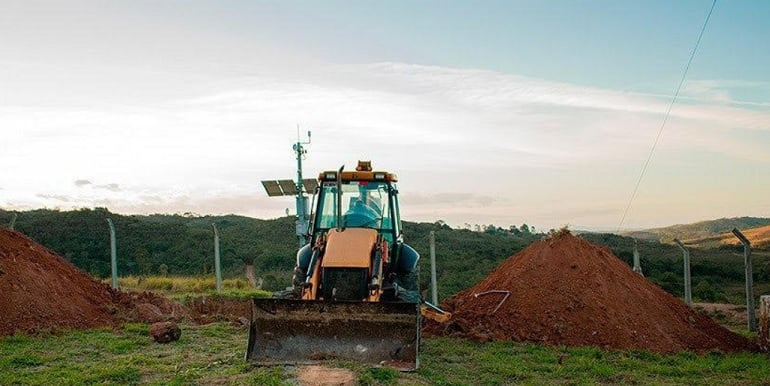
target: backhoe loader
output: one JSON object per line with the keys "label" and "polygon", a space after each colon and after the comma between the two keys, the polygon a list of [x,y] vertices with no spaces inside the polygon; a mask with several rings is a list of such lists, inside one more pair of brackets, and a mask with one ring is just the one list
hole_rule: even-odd
{"label": "backhoe loader", "polygon": [[355,360],[374,365],[383,365],[406,371],[417,369],[419,362],[418,354],[421,324],[418,285],[418,253],[403,241],[395,173],[372,170],[370,161],[359,161],[355,171],[335,170],[320,173],[307,244],[300,248],[297,254],[292,286],[286,298],[252,299],[246,359],[257,364],[304,363],[336,358]]}

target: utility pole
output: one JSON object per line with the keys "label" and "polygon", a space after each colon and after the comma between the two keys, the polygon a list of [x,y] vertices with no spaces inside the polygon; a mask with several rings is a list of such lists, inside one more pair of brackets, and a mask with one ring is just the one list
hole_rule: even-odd
{"label": "utility pole", "polygon": [[735,227],[732,232],[741,242],[744,247],[745,279],[746,287],[746,303],[748,319],[748,328],[750,332],[755,332],[757,328],[754,302],[753,295],[753,271],[751,255],[751,246],[749,240]]}
{"label": "utility pole", "polygon": [[10,230],[14,230],[15,224],[17,217],[17,213],[13,213],[13,216],[10,222],[9,227]]}
{"label": "utility pole", "polygon": [[116,242],[116,236],[115,227],[113,223],[110,218],[106,218],[110,229],[110,239],[111,261],[112,289],[118,289],[117,263]]}
{"label": "utility pole", "polygon": [[685,302],[688,306],[692,307],[691,280],[691,276],[690,267],[691,267],[689,251],[679,239],[675,238],[673,240],[682,251],[683,253],[684,275],[684,292]]}
{"label": "utility pole", "polygon": [[214,234],[215,273],[216,279],[216,289],[218,294],[221,294],[222,281],[221,272],[220,248],[219,241],[219,234],[215,223],[212,223]]}

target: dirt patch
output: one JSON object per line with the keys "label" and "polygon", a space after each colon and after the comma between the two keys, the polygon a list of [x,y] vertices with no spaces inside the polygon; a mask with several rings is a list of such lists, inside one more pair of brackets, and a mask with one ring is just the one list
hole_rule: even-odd
{"label": "dirt patch", "polygon": [[297,379],[300,385],[305,386],[352,386],[356,385],[356,377],[354,372],[348,369],[336,368],[332,368],[321,366],[306,366],[297,368]]}
{"label": "dirt patch", "polygon": [[151,292],[135,292],[113,291],[113,300],[121,312],[119,316],[124,320],[151,323],[162,321],[180,321],[191,316],[190,311],[184,306],[161,295]]}
{"label": "dirt patch", "polygon": [[714,303],[693,303],[693,310],[704,313],[716,321],[723,326],[727,326],[730,328],[747,328],[748,320],[747,310],[745,306],[741,305]]}
{"label": "dirt patch", "polygon": [[460,335],[478,340],[511,340],[552,345],[583,346],[597,346],[603,348],[641,350],[665,353],[687,350],[699,351],[717,349],[727,351],[752,350],[756,347],[745,338],[720,326],[704,314],[694,312],[681,301],[632,271],[630,267],[615,256],[608,248],[597,246],[563,231],[546,240],[534,244],[506,260],[477,285],[445,301],[441,306],[454,313],[449,322],[441,325],[425,321],[426,334]]}
{"label": "dirt patch", "polygon": [[201,297],[192,299],[186,302],[191,317],[198,323],[205,324],[220,321],[228,321],[234,324],[248,325],[249,311],[249,299],[236,299],[224,298],[216,296],[203,296]]}

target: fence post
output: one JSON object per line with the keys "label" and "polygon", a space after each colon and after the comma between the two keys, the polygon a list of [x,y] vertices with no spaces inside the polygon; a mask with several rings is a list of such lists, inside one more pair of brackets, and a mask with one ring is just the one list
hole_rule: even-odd
{"label": "fence post", "polygon": [[117,265],[116,240],[116,236],[115,227],[113,223],[110,218],[106,218],[110,229],[110,240],[111,262],[112,288],[117,290],[118,286]]}
{"label": "fence post", "polygon": [[13,216],[10,222],[9,227],[10,230],[14,230],[15,224],[17,217],[17,213],[13,213]]}
{"label": "fence post", "polygon": [[642,276],[644,276],[642,270],[640,263],[640,255],[638,249],[638,244],[636,239],[634,239],[633,260],[633,271],[637,273]]}
{"label": "fence post", "polygon": [[221,272],[220,252],[219,239],[219,234],[215,223],[212,224],[214,235],[214,241],[215,263],[216,287],[217,293],[221,294],[222,281]]}
{"label": "fence post", "polygon": [[436,264],[435,241],[435,231],[430,231],[430,248],[431,270],[431,299],[434,305],[438,304],[437,284],[436,271]]}
{"label": "fence post", "polygon": [[684,292],[685,302],[688,306],[692,307],[691,277],[691,272],[690,267],[691,267],[689,251],[679,239],[675,238],[673,240],[682,251],[683,253],[684,277]]}
{"label": "fence post", "polygon": [[748,318],[748,327],[749,331],[754,332],[756,331],[756,318],[754,301],[753,296],[753,271],[751,255],[751,246],[749,240],[735,227],[732,232],[741,242],[744,247],[744,253],[746,292],[746,302]]}

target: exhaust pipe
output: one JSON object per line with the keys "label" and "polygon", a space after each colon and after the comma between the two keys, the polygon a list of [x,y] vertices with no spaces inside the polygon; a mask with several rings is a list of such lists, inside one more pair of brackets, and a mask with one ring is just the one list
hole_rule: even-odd
{"label": "exhaust pipe", "polygon": [[344,165],[342,165],[339,170],[337,174],[337,209],[336,213],[337,221],[337,226],[336,228],[338,232],[342,230],[341,219],[342,213],[341,209],[342,201],[342,192],[341,188],[342,182],[341,174],[344,168]]}

